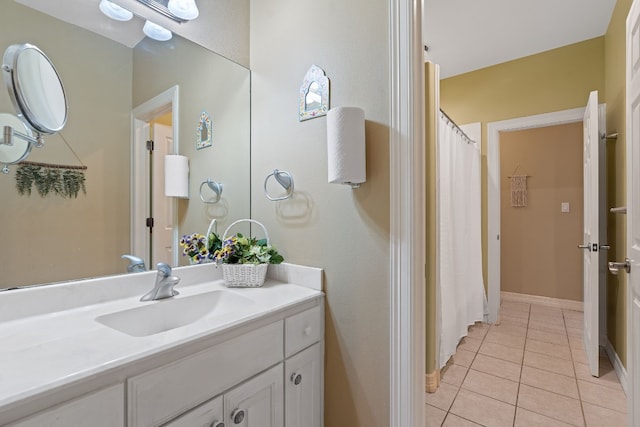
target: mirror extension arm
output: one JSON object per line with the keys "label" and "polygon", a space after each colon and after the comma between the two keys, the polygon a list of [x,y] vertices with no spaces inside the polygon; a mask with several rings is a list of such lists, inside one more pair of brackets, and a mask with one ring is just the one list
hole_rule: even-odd
{"label": "mirror extension arm", "polygon": [[35,146],[39,148],[44,145],[44,140],[41,134],[37,133],[37,137],[33,137],[15,130],[10,126],[4,126],[3,135],[3,144],[10,146],[14,145],[13,144],[13,136],[17,137],[27,141]]}

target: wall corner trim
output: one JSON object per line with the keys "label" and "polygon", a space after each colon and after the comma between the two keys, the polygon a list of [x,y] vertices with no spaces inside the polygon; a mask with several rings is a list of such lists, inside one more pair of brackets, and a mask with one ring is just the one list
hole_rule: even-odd
{"label": "wall corner trim", "polygon": [[606,340],[605,350],[608,356],[611,361],[614,368],[616,374],[619,380],[623,390],[627,396],[629,395],[628,390],[628,384],[627,371],[614,348],[608,338]]}

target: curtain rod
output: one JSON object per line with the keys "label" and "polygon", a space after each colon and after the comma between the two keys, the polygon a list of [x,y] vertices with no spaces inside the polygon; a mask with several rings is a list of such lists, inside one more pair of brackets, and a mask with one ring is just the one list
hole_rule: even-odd
{"label": "curtain rod", "polygon": [[465,139],[467,139],[468,142],[472,143],[476,143],[476,141],[475,141],[468,136],[453,120],[441,109],[440,108],[440,112],[445,118],[456,130],[460,132]]}

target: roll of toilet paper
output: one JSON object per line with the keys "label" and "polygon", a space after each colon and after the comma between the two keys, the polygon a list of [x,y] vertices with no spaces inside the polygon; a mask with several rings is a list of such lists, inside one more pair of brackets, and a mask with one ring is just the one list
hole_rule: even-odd
{"label": "roll of toilet paper", "polygon": [[327,113],[327,136],[328,158],[328,183],[351,184],[359,184],[366,181],[365,121],[364,112],[360,107],[339,107],[331,110]]}
{"label": "roll of toilet paper", "polygon": [[188,198],[189,196],[189,184],[188,180],[189,176],[189,160],[187,156],[173,155],[165,155],[165,196],[169,197]]}

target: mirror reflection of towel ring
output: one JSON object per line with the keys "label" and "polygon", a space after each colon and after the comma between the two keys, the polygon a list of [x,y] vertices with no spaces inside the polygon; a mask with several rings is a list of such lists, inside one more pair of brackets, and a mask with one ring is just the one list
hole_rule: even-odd
{"label": "mirror reflection of towel ring", "polygon": [[[219,202],[222,194],[223,188],[223,184],[215,181],[209,178],[201,183],[199,191],[200,198],[204,203],[209,204],[214,204]],[[206,199],[203,195],[203,188],[205,184],[211,189],[215,196],[211,199]]]}
{"label": "mirror reflection of towel ring", "polygon": [[[264,185],[264,191],[267,198],[272,201],[278,201],[287,199],[293,197],[294,185],[294,181],[292,176],[289,172],[285,171],[281,171],[276,169],[265,178]],[[286,195],[277,197],[272,197],[269,193],[267,189],[267,184],[270,177],[273,176],[278,183],[286,190]]]}

